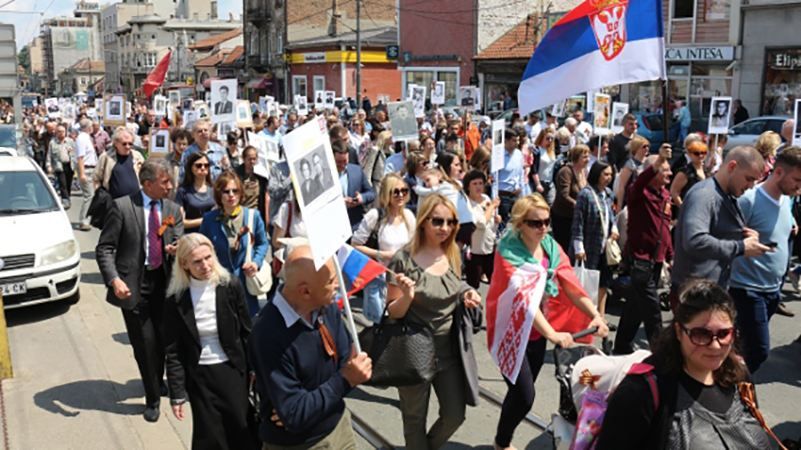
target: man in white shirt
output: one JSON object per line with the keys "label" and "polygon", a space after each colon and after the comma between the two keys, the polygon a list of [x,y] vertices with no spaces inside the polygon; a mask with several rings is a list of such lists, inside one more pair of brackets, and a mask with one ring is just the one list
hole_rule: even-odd
{"label": "man in white shirt", "polygon": [[535,141],[542,129],[542,123],[540,119],[540,113],[536,111],[529,114],[527,123],[525,124],[525,128],[531,142]]}
{"label": "man in white shirt", "polygon": [[76,154],[79,182],[81,189],[83,201],[79,218],[79,228],[83,231],[89,231],[91,228],[87,215],[90,204],[94,194],[93,173],[97,162],[97,156],[90,133],[92,132],[92,120],[85,118],[79,122],[80,132],[76,140]]}
{"label": "man in white shirt", "polygon": [[591,124],[583,120],[584,118],[584,112],[580,109],[574,110],[573,117],[577,121],[576,130],[576,135],[580,143],[587,144],[593,132],[593,128]]}

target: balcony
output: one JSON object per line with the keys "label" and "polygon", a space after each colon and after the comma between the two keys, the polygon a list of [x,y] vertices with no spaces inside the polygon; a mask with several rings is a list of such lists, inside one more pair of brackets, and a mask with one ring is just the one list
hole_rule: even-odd
{"label": "balcony", "polygon": [[246,13],[248,21],[258,26],[261,24],[272,21],[272,11],[269,9],[265,0],[247,0],[246,3],[247,8]]}

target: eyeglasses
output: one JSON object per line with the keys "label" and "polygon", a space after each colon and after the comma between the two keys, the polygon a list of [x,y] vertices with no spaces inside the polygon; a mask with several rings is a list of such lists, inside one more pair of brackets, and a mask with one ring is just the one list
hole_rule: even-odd
{"label": "eyeglasses", "polygon": [[533,229],[546,228],[550,225],[550,218],[540,220],[524,219],[523,222],[526,226]]}
{"label": "eyeglasses", "polygon": [[207,169],[209,168],[209,164],[207,163],[198,163],[193,165],[193,167],[197,169]]}
{"label": "eyeglasses", "polygon": [[693,155],[700,157],[705,157],[707,154],[707,152],[697,151],[693,152],[689,152]]}
{"label": "eyeglasses", "polygon": [[689,329],[683,325],[680,325],[683,331],[694,345],[701,346],[710,346],[714,338],[716,339],[721,346],[730,345],[733,341],[735,334],[735,328],[731,327],[718,330],[717,332],[701,327]]}
{"label": "eyeglasses", "polygon": [[398,197],[404,197],[409,194],[409,189],[407,188],[397,188],[392,191],[393,196]]}
{"label": "eyeglasses", "polygon": [[237,189],[227,189],[220,191],[224,194],[229,195],[237,195],[239,194],[239,190]]}
{"label": "eyeglasses", "polygon": [[432,225],[436,227],[440,228],[446,225],[452,228],[458,225],[458,219],[447,219],[435,217],[428,218]]}
{"label": "eyeglasses", "polygon": [[553,136],[546,136],[545,138],[544,136],[544,140],[551,141],[555,140]]}
{"label": "eyeglasses", "polygon": [[120,142],[120,145],[127,147],[133,146],[133,143],[131,142]]}

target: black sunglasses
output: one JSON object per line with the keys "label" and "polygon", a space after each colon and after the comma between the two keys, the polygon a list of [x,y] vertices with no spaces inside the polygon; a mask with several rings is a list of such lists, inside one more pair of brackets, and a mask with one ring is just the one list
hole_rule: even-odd
{"label": "black sunglasses", "polygon": [[733,341],[735,334],[735,328],[731,327],[718,330],[717,332],[701,327],[689,329],[680,324],[682,330],[689,338],[692,343],[698,346],[710,346],[714,338],[716,339],[721,346],[730,345]]}
{"label": "black sunglasses", "polygon": [[458,221],[457,219],[447,219],[435,217],[428,218],[434,227],[442,227],[446,224],[446,222],[449,227],[453,227],[457,226],[459,222]]}
{"label": "black sunglasses", "polygon": [[523,223],[530,228],[536,229],[541,228],[547,228],[550,224],[550,218],[540,220],[525,219],[524,218]]}
{"label": "black sunglasses", "polygon": [[407,188],[394,188],[392,192],[393,196],[400,197],[401,197],[405,196],[409,194],[409,189]]}
{"label": "black sunglasses", "polygon": [[239,194],[239,190],[237,189],[226,189],[221,191],[223,194],[232,195],[237,195]]}
{"label": "black sunglasses", "polygon": [[193,167],[200,169],[209,168],[209,164],[207,163],[197,163],[199,164],[194,164]]}

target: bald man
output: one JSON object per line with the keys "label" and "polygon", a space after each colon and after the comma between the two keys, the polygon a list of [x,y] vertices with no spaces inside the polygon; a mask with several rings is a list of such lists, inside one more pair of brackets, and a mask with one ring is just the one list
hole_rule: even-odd
{"label": "bald man", "polygon": [[752,257],[759,256],[771,249],[760,243],[759,235],[756,231],[746,227],[746,222],[736,200],[762,177],[765,162],[757,150],[750,146],[738,146],[731,150],[718,171],[714,176],[698,183],[689,190],[683,203],[675,234],[675,256],[672,274],[671,301],[675,304],[678,290],[685,281],[691,278],[709,279],[727,289],[732,261],[738,256]]}
{"label": "bald man", "polygon": [[265,449],[356,449],[349,415],[345,408],[344,397],[356,386],[369,380],[372,368],[370,359],[365,353],[355,354],[351,351],[351,340],[333,298],[338,285],[333,261],[329,260],[319,271],[315,270],[309,246],[299,246],[291,250],[284,264],[285,283],[275,294],[271,302],[261,312],[249,340],[249,355],[256,372],[256,383],[262,399],[259,435]]}

